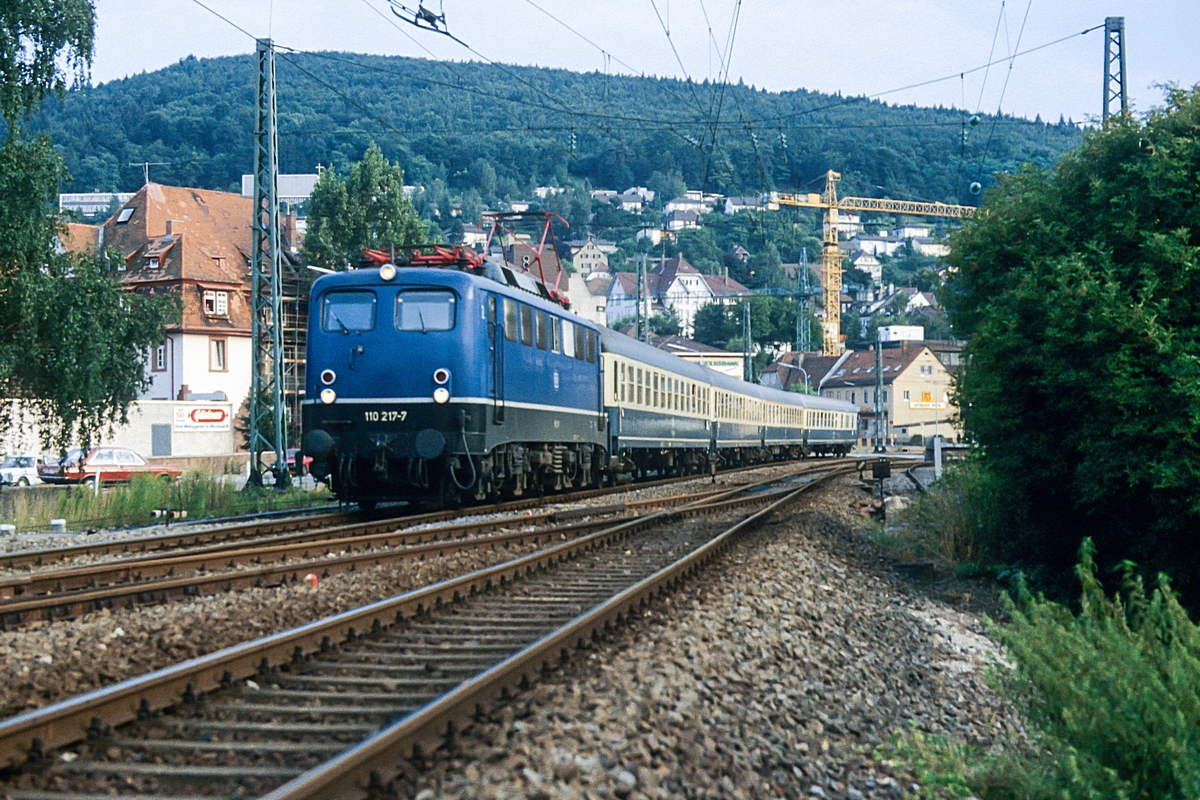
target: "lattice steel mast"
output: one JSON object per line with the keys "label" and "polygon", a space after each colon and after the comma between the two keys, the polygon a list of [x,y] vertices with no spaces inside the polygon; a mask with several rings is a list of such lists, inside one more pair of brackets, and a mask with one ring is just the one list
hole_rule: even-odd
{"label": "lattice steel mast", "polygon": [[1126,75],[1126,60],[1124,44],[1124,17],[1107,17],[1105,21],[1104,99],[1102,109],[1102,122],[1108,118],[1112,112],[1111,107],[1114,100],[1119,100],[1121,114],[1129,114]]}
{"label": "lattice steel mast", "polygon": [[273,41],[260,38],[257,42],[257,108],[255,134],[254,194],[251,267],[252,347],[252,380],[249,403],[250,485],[261,485],[264,471],[263,452],[275,452],[276,487],[283,489],[291,486],[287,465],[283,395],[283,322],[280,236],[277,189],[278,161],[275,66]]}

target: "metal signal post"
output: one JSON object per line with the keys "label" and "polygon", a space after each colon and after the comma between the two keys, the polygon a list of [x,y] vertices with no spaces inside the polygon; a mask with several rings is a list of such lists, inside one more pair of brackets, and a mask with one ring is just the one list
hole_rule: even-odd
{"label": "metal signal post", "polygon": [[252,379],[249,402],[249,436],[250,458],[249,484],[261,486],[264,471],[263,454],[268,451],[275,453],[276,487],[282,489],[290,488],[291,480],[287,466],[283,396],[283,327],[280,234],[277,191],[278,157],[275,68],[273,41],[260,38],[257,42],[257,112],[256,116],[251,281],[252,329]]}

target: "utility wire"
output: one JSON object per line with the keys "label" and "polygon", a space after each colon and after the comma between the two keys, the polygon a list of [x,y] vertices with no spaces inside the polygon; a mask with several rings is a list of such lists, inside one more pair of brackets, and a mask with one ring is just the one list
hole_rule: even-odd
{"label": "utility wire", "polygon": [[[997,113],[993,118],[987,141],[980,162],[978,171],[981,179],[983,176],[983,170],[996,127],[996,122],[1002,114],[1002,104],[1012,72],[1013,62],[1015,58],[1015,54],[1008,59],[1009,65],[997,107]],[[1018,35],[1015,49],[1019,47],[1031,8],[1033,0],[1028,0],[1026,11]]]}
{"label": "utility wire", "polygon": [[[403,78],[474,94],[482,97],[510,102],[519,102],[527,106],[587,119],[626,123],[659,125],[669,129],[674,126],[705,125],[710,122],[705,114],[700,118],[672,118],[593,112],[576,109],[564,110],[556,99],[553,106],[528,100],[518,100],[472,86],[442,81],[430,77],[377,66],[320,52],[300,50],[277,44],[276,49],[340,62],[377,72],[393,74]],[[993,65],[1035,52],[1102,28],[1101,24],[983,65],[950,75],[858,97],[844,99],[837,102],[786,114],[756,117],[736,122],[719,122],[718,127],[726,129],[743,128],[745,124],[775,127],[790,119],[851,104],[865,98],[875,98],[933,84],[979,71]],[[362,1],[442,65],[450,69],[450,63],[443,60],[371,5],[367,0]],[[252,39],[258,38],[211,8],[200,0],[191,0],[196,4]],[[460,74],[455,73],[461,80],[470,81]],[[545,92],[537,87],[531,87],[540,93]]]}
{"label": "utility wire", "polygon": [[671,36],[668,24],[663,19],[655,0],[650,0],[653,9],[658,19],[678,64],[683,72],[698,109],[707,122],[708,117],[705,113],[703,106],[696,91],[694,82],[693,82],[687,69],[683,63],[679,53]]}
{"label": "utility wire", "polygon": [[[1005,0],[1002,0],[993,37],[988,57],[988,64],[985,70],[981,86],[979,98],[976,105],[976,113],[980,112],[982,108],[982,102],[983,96],[990,71],[990,67],[994,53],[995,48],[1001,23],[1004,17],[1005,4]],[[961,78],[964,73],[959,73]]]}

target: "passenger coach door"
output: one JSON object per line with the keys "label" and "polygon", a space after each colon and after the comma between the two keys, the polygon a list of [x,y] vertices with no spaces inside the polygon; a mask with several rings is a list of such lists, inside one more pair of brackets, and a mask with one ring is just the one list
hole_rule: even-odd
{"label": "passenger coach door", "polygon": [[498,308],[499,301],[495,294],[487,294],[487,326],[488,344],[491,366],[491,392],[493,400],[493,418],[495,424],[502,424],[504,420],[504,330],[500,320]]}

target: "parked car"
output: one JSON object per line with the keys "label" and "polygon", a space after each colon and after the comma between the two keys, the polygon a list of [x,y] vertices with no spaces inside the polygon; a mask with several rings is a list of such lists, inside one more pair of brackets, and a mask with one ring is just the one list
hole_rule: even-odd
{"label": "parked car", "polygon": [[0,464],[0,485],[25,486],[40,483],[37,470],[38,457],[34,455],[13,455],[5,458]]}
{"label": "parked car", "polygon": [[298,476],[303,476],[308,474],[310,466],[313,461],[312,457],[307,455],[301,456],[301,465],[298,472],[296,460],[300,453],[300,448],[291,448],[286,451],[286,461],[290,474]]}
{"label": "parked car", "polygon": [[167,464],[148,462],[132,450],[114,447],[100,447],[84,451],[77,448],[68,451],[61,463],[39,465],[37,469],[38,475],[44,482],[60,484],[84,482],[93,479],[99,473],[102,482],[126,482],[139,475],[143,475],[171,480],[179,478],[183,471],[178,467]]}

